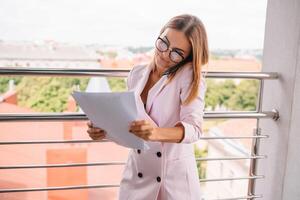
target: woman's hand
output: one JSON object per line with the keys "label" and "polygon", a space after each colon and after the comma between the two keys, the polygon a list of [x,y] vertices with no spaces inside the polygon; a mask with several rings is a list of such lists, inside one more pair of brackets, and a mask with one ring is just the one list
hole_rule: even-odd
{"label": "woman's hand", "polygon": [[139,137],[145,140],[150,141],[156,141],[157,139],[157,132],[158,132],[156,127],[155,127],[149,122],[145,120],[141,120],[137,121],[134,121],[130,124],[129,131],[138,137]]}
{"label": "woman's hand", "polygon": [[100,140],[104,139],[106,135],[106,131],[100,128],[98,128],[94,127],[91,121],[89,121],[87,122],[88,128],[88,130],[87,131],[89,135],[89,137],[93,139],[94,140]]}

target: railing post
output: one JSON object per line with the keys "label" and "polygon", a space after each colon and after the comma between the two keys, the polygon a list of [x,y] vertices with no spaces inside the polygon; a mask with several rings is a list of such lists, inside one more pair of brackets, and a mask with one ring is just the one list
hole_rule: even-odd
{"label": "railing post", "polygon": [[[259,84],[259,89],[257,99],[256,107],[256,111],[258,112],[262,111],[263,92],[264,86],[264,80],[261,80]],[[252,141],[251,150],[251,155],[257,155],[260,153],[258,152],[259,144],[260,140],[258,138],[254,138]],[[256,159],[252,159],[251,161],[250,159],[250,164],[249,175],[251,176],[255,174],[258,174],[256,173],[257,167],[257,163]],[[248,185],[248,196],[251,196],[251,194],[255,194],[255,180],[249,180]],[[256,126],[256,128],[254,128],[253,133],[254,136],[259,135],[261,135],[261,130],[259,127],[259,119],[257,119]],[[249,198],[252,199],[254,198]]]}
{"label": "railing post", "polygon": [[[260,138],[254,138],[252,141],[251,152],[251,156],[254,156],[259,154]],[[249,176],[253,176],[257,174],[257,159],[251,159],[250,161],[250,165]],[[255,194],[255,179],[249,179],[248,186],[248,196],[251,196]],[[261,129],[257,127],[253,131],[253,135],[256,136],[260,136],[261,134]],[[254,198],[249,198],[252,199]]]}

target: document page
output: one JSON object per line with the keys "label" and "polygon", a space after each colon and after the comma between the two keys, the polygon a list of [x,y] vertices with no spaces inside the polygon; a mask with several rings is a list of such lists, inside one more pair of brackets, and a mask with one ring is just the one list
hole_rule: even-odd
{"label": "document page", "polygon": [[135,99],[134,92],[106,92],[102,93],[86,92],[79,92],[75,91],[72,95],[76,101],[83,111],[87,116],[94,126],[106,130],[107,134],[107,138],[113,141],[118,144],[129,148],[140,149],[148,149],[148,147],[144,140],[140,138],[129,132],[129,124],[133,121],[137,119],[137,108]]}

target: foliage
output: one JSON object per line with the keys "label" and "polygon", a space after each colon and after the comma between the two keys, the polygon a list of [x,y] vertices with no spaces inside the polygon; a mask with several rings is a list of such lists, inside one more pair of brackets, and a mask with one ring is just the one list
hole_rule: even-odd
{"label": "foliage", "polygon": [[256,109],[257,95],[258,94],[259,82],[256,80],[242,80],[237,86],[232,80],[228,80],[217,82],[211,79],[206,80],[207,85],[206,98],[205,96],[206,107],[211,107],[213,111],[218,106],[224,106],[231,110],[241,110],[252,111]]}
{"label": "foliage", "polygon": [[73,78],[51,77],[24,77],[21,83],[17,86],[18,92],[18,103],[22,106],[29,107],[37,111],[46,112],[61,112],[65,110],[67,105],[67,101],[71,93],[74,89],[74,85],[79,85],[80,89],[83,90],[86,88],[89,78]]}
{"label": "foliage", "polygon": [[[22,106],[31,108],[36,111],[45,112],[61,112],[65,110],[67,106],[67,102],[70,95],[75,88],[73,86],[79,85],[81,91],[85,90],[88,84],[89,78],[75,78],[53,77],[24,77],[20,83],[17,87],[18,93],[18,103]],[[125,80],[122,78],[107,78],[111,89],[114,92],[125,91],[126,87]]]}
{"label": "foliage", "polygon": [[112,92],[117,92],[126,91],[126,83],[124,79],[125,78],[107,78],[107,80],[110,86]]}
{"label": "foliage", "polygon": [[[205,179],[206,177],[206,171],[207,165],[206,161],[197,161],[197,167],[198,171],[199,179]],[[194,145],[194,149],[195,157],[198,158],[203,158],[207,157],[207,156],[208,151],[206,147],[204,150],[200,150],[196,145]]]}
{"label": "foliage", "polygon": [[[2,93],[7,90],[9,80],[12,78],[17,86],[18,94],[18,101],[21,106],[29,107],[37,111],[50,112],[61,112],[65,110],[67,105],[67,101],[75,85],[79,85],[81,91],[84,91],[90,78],[51,77],[0,77],[0,92]],[[232,80],[218,81],[218,82],[213,79],[206,79],[207,86],[206,97],[205,96],[206,107],[211,107],[213,111],[218,106],[223,106],[231,110],[244,110],[251,111],[255,110],[256,106],[259,83],[257,80],[242,80],[238,85]],[[114,92],[126,91],[126,83],[124,78],[119,78],[111,77],[107,79],[111,89]]]}
{"label": "foliage", "polygon": [[0,94],[6,92],[8,90],[8,86],[9,80],[14,80],[14,84],[17,85],[21,82],[22,78],[23,77],[19,77],[20,76],[16,77],[0,77]]}
{"label": "foliage", "polygon": [[259,86],[259,82],[256,80],[243,80],[239,85],[237,88],[236,92],[231,96],[228,102],[228,107],[235,110],[245,110],[252,111],[256,109],[257,97]]}

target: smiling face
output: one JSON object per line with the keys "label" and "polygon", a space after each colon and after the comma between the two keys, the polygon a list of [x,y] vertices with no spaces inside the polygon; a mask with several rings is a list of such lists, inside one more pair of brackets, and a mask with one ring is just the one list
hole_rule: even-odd
{"label": "smiling face", "polygon": [[178,63],[171,60],[169,56],[170,55],[170,51],[176,52],[175,55],[177,53],[184,58],[185,58],[190,54],[191,50],[191,46],[189,41],[183,32],[179,31],[175,29],[167,28],[160,36],[161,39],[168,45],[169,49],[163,52],[159,51],[156,47],[155,52],[154,60],[156,65],[159,70],[164,71]]}

